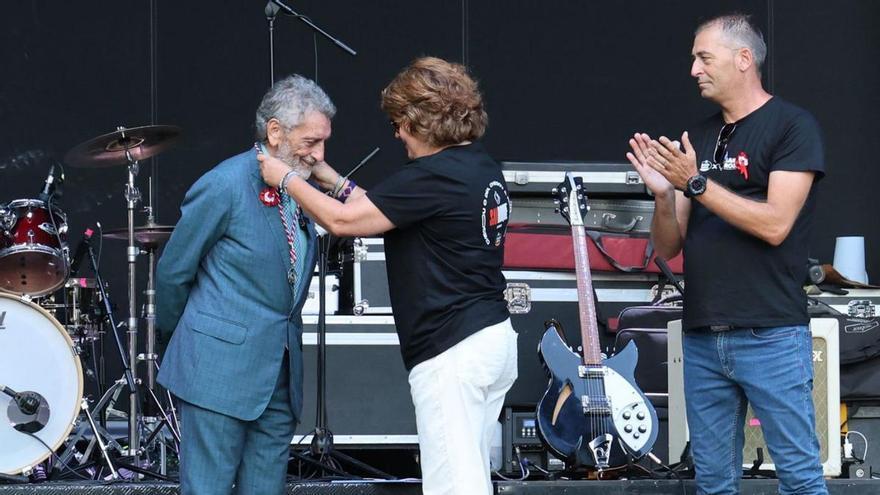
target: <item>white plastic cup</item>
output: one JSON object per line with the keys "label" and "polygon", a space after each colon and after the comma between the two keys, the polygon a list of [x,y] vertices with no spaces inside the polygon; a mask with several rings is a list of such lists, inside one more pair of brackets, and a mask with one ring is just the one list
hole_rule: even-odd
{"label": "white plastic cup", "polygon": [[836,271],[847,279],[864,284],[869,283],[865,266],[865,248],[864,237],[860,236],[844,236],[836,238],[833,265]]}

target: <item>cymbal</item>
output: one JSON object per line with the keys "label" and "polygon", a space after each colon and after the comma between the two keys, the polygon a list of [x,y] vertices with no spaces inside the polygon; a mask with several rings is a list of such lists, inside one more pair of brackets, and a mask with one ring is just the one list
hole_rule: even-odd
{"label": "cymbal", "polygon": [[168,125],[151,125],[133,128],[120,128],[116,131],[103,135],[82,143],[71,149],[65,156],[65,162],[75,167],[88,168],[101,168],[127,164],[126,149],[133,159],[139,161],[155,155],[169,148],[178,138],[181,132],[180,127]]}
{"label": "cymbal", "polygon": [[[139,243],[148,246],[153,246],[167,241],[173,231],[174,226],[150,224],[134,227],[134,238]],[[102,236],[109,239],[128,240],[128,228],[124,227],[105,231]]]}

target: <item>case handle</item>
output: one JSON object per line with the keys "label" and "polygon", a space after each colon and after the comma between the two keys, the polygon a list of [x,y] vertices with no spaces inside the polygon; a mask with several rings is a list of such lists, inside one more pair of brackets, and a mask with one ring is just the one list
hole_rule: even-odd
{"label": "case handle", "polygon": [[628,223],[615,222],[616,215],[612,213],[603,213],[601,222],[603,227],[609,230],[623,233],[632,231],[638,223],[642,221],[644,217],[638,216],[634,216]]}

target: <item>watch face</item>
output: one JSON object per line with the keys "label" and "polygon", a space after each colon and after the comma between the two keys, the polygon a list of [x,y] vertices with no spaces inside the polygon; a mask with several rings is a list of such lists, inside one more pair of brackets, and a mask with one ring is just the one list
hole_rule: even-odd
{"label": "watch face", "polygon": [[705,191],[707,183],[706,177],[701,175],[697,175],[688,180],[687,187],[687,196],[692,196],[701,194]]}

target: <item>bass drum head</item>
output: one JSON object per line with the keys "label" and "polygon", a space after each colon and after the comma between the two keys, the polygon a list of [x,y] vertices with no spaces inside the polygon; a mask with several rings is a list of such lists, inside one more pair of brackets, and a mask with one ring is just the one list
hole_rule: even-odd
{"label": "bass drum head", "polygon": [[[46,427],[33,434],[56,451],[68,437],[78,416],[83,390],[83,378],[80,360],[75,351],[73,342],[62,326],[43,309],[34,304],[6,294],[0,294],[0,383],[17,392],[31,391],[42,395],[48,403],[50,414]],[[14,429],[6,415],[11,399],[7,394],[0,394],[0,473],[13,475],[29,471],[33,466],[48,458],[51,453],[38,441],[27,434]]]}

